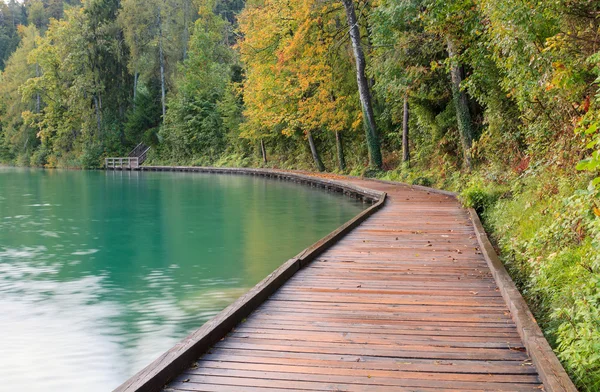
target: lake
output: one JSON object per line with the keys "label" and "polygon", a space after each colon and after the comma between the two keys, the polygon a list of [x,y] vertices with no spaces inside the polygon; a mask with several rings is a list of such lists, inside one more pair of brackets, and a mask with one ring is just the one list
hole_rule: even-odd
{"label": "lake", "polygon": [[283,263],[357,214],[364,208],[363,204],[338,195],[291,183],[254,177],[188,173],[96,172],[24,169],[0,167],[0,375],[2,391],[110,391],[231,303]]}

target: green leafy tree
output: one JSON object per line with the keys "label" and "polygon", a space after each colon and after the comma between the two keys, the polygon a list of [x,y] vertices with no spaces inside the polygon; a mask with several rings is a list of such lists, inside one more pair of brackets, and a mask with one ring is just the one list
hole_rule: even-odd
{"label": "green leafy tree", "polygon": [[37,77],[27,80],[22,89],[25,99],[40,95],[44,105],[39,113],[23,113],[26,123],[39,129],[38,135],[45,151],[50,151],[46,162],[36,162],[53,166],[76,166],[82,163],[79,158],[85,156],[86,165],[98,165],[100,156],[107,149],[118,149],[124,138],[123,128],[118,125],[123,123],[125,106],[128,98],[123,87],[128,84],[129,77],[126,71],[126,54],[119,43],[120,31],[115,21],[118,2],[97,0],[87,3],[86,7],[76,8],[67,11],[64,20],[52,20],[46,35],[31,52],[29,59],[32,64],[39,64],[41,71]]}
{"label": "green leafy tree", "polygon": [[165,148],[174,161],[188,161],[195,158],[211,163],[224,151],[228,129],[219,109],[221,104],[225,99],[232,79],[235,62],[235,53],[227,43],[229,23],[214,11],[214,2],[206,1],[199,10],[199,17],[195,24],[191,37],[186,58],[181,67],[176,83],[176,92],[169,101],[165,126],[161,132],[165,144]]}
{"label": "green leafy tree", "polygon": [[21,37],[19,46],[6,63],[6,67],[2,75],[2,83],[0,83],[0,100],[3,104],[0,110],[0,120],[5,159],[14,159],[18,158],[21,163],[29,158],[28,157],[39,143],[36,136],[36,129],[25,122],[22,115],[23,112],[39,112],[39,105],[35,96],[23,99],[20,90],[27,80],[36,76],[36,65],[28,63],[28,55],[36,46],[36,42],[39,38],[39,32],[35,26],[31,25],[27,27],[20,26],[19,31]]}
{"label": "green leafy tree", "polygon": [[0,71],[4,69],[5,63],[13,52],[16,50],[20,40],[20,36],[18,30],[18,26],[26,24],[26,19],[25,8],[21,3],[14,0],[0,2]]}

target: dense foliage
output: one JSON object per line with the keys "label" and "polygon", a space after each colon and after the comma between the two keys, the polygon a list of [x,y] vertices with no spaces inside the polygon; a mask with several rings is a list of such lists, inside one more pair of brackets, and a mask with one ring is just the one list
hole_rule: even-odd
{"label": "dense foliage", "polygon": [[283,167],[368,175],[460,191],[465,204],[479,209],[507,264],[562,362],[583,392],[600,389],[600,179],[594,179],[600,170],[600,4],[595,0],[294,0],[68,0],[10,0],[0,4],[0,162],[47,167],[101,167],[103,157],[124,155],[141,141],[153,146],[150,159],[157,163]]}

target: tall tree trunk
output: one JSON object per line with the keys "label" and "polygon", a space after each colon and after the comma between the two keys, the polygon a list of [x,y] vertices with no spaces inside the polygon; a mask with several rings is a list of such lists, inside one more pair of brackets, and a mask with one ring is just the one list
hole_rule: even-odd
{"label": "tall tree trunk", "polygon": [[309,130],[309,132],[307,132],[307,138],[309,142],[310,147],[313,158],[314,161],[318,171],[322,172],[326,170],[321,160],[317,149],[316,148],[313,137],[312,138],[312,134]]}
{"label": "tall tree trunk", "polygon": [[[374,46],[372,40],[372,27],[367,17],[365,17],[364,20],[366,36],[366,46],[367,56],[369,56],[372,51]],[[371,14],[371,4],[368,0],[362,9],[363,13]],[[375,79],[372,75],[368,80],[368,85],[371,90],[375,84]],[[375,96],[372,97],[373,101],[374,111],[376,111],[378,106],[377,100]],[[364,15],[358,15],[358,18],[362,18]]]}
{"label": "tall tree trunk", "polygon": [[[39,92],[39,90],[36,94],[36,114],[39,114],[41,110],[41,96]],[[40,68],[38,62],[37,64],[36,62],[35,67],[36,78],[39,78],[41,75]],[[37,48],[37,44],[34,40],[34,48]],[[26,143],[26,145],[29,138],[29,137],[28,136]]]}
{"label": "tall tree trunk", "polygon": [[183,20],[184,28],[182,40],[183,46],[183,54],[182,58],[184,61],[187,57],[187,46],[189,38],[189,33],[187,17],[189,10],[189,1],[185,0],[184,1]]}
{"label": "tall tree trunk", "polygon": [[267,155],[264,141],[262,138],[260,141],[260,145],[263,162],[265,164],[269,163],[268,162],[267,159]]}
{"label": "tall tree trunk", "polygon": [[451,74],[453,98],[456,112],[459,131],[464,157],[464,161],[466,168],[470,171],[472,166],[471,161],[471,150],[473,134],[471,118],[469,110],[468,100],[466,94],[461,88],[461,84],[463,79],[461,66],[456,59],[457,54],[455,45],[451,38],[447,38],[447,45],[448,53],[451,63]]}
{"label": "tall tree trunk", "polygon": [[166,116],[166,97],[165,74],[165,64],[163,46],[163,38],[161,16],[161,11],[160,6],[158,10],[157,22],[159,33],[159,57],[160,67],[161,89],[162,116],[163,124],[164,124]]}
{"label": "tall tree trunk", "polygon": [[134,111],[136,107],[136,102],[138,86],[138,81],[139,75],[137,71],[137,66],[136,64],[136,69],[134,73],[134,77],[133,96],[133,107]]}
{"label": "tall tree trunk", "polygon": [[336,147],[337,151],[338,163],[340,171],[345,171],[346,169],[346,165],[344,153],[343,146],[342,136],[340,132],[336,131],[335,133],[336,139]]}
{"label": "tall tree trunk", "polygon": [[403,112],[403,131],[402,136],[403,158],[403,162],[408,164],[410,160],[409,139],[409,109],[408,96],[405,95],[404,99]]}
{"label": "tall tree trunk", "polygon": [[98,131],[98,135],[100,135],[101,127],[100,107],[98,96],[95,93],[93,97],[96,115],[97,127]]}
{"label": "tall tree trunk", "polygon": [[[39,114],[41,109],[41,97],[39,92],[37,92],[36,95],[36,113]],[[39,64],[36,63],[36,77],[40,78],[40,73]]]}
{"label": "tall tree trunk", "polygon": [[366,62],[361,42],[360,32],[356,16],[353,0],[342,0],[346,13],[349,29],[356,65],[357,82],[362,110],[369,154],[370,165],[380,168],[382,167],[382,155],[374,115],[372,100],[365,72]]}

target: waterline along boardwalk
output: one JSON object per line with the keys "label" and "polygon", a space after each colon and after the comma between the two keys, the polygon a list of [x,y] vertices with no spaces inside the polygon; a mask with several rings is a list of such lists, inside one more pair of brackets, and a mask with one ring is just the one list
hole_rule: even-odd
{"label": "waterline along boardwalk", "polygon": [[[474,211],[464,210],[454,196],[416,187],[349,178],[336,180],[272,171],[245,170],[245,174],[264,175],[306,183],[348,193],[377,203],[352,221],[288,262],[215,318],[122,385],[118,391],[375,391],[576,391],[545,340],[517,290],[497,258]],[[144,167],[144,170],[222,171],[226,169],[160,168]]]}

